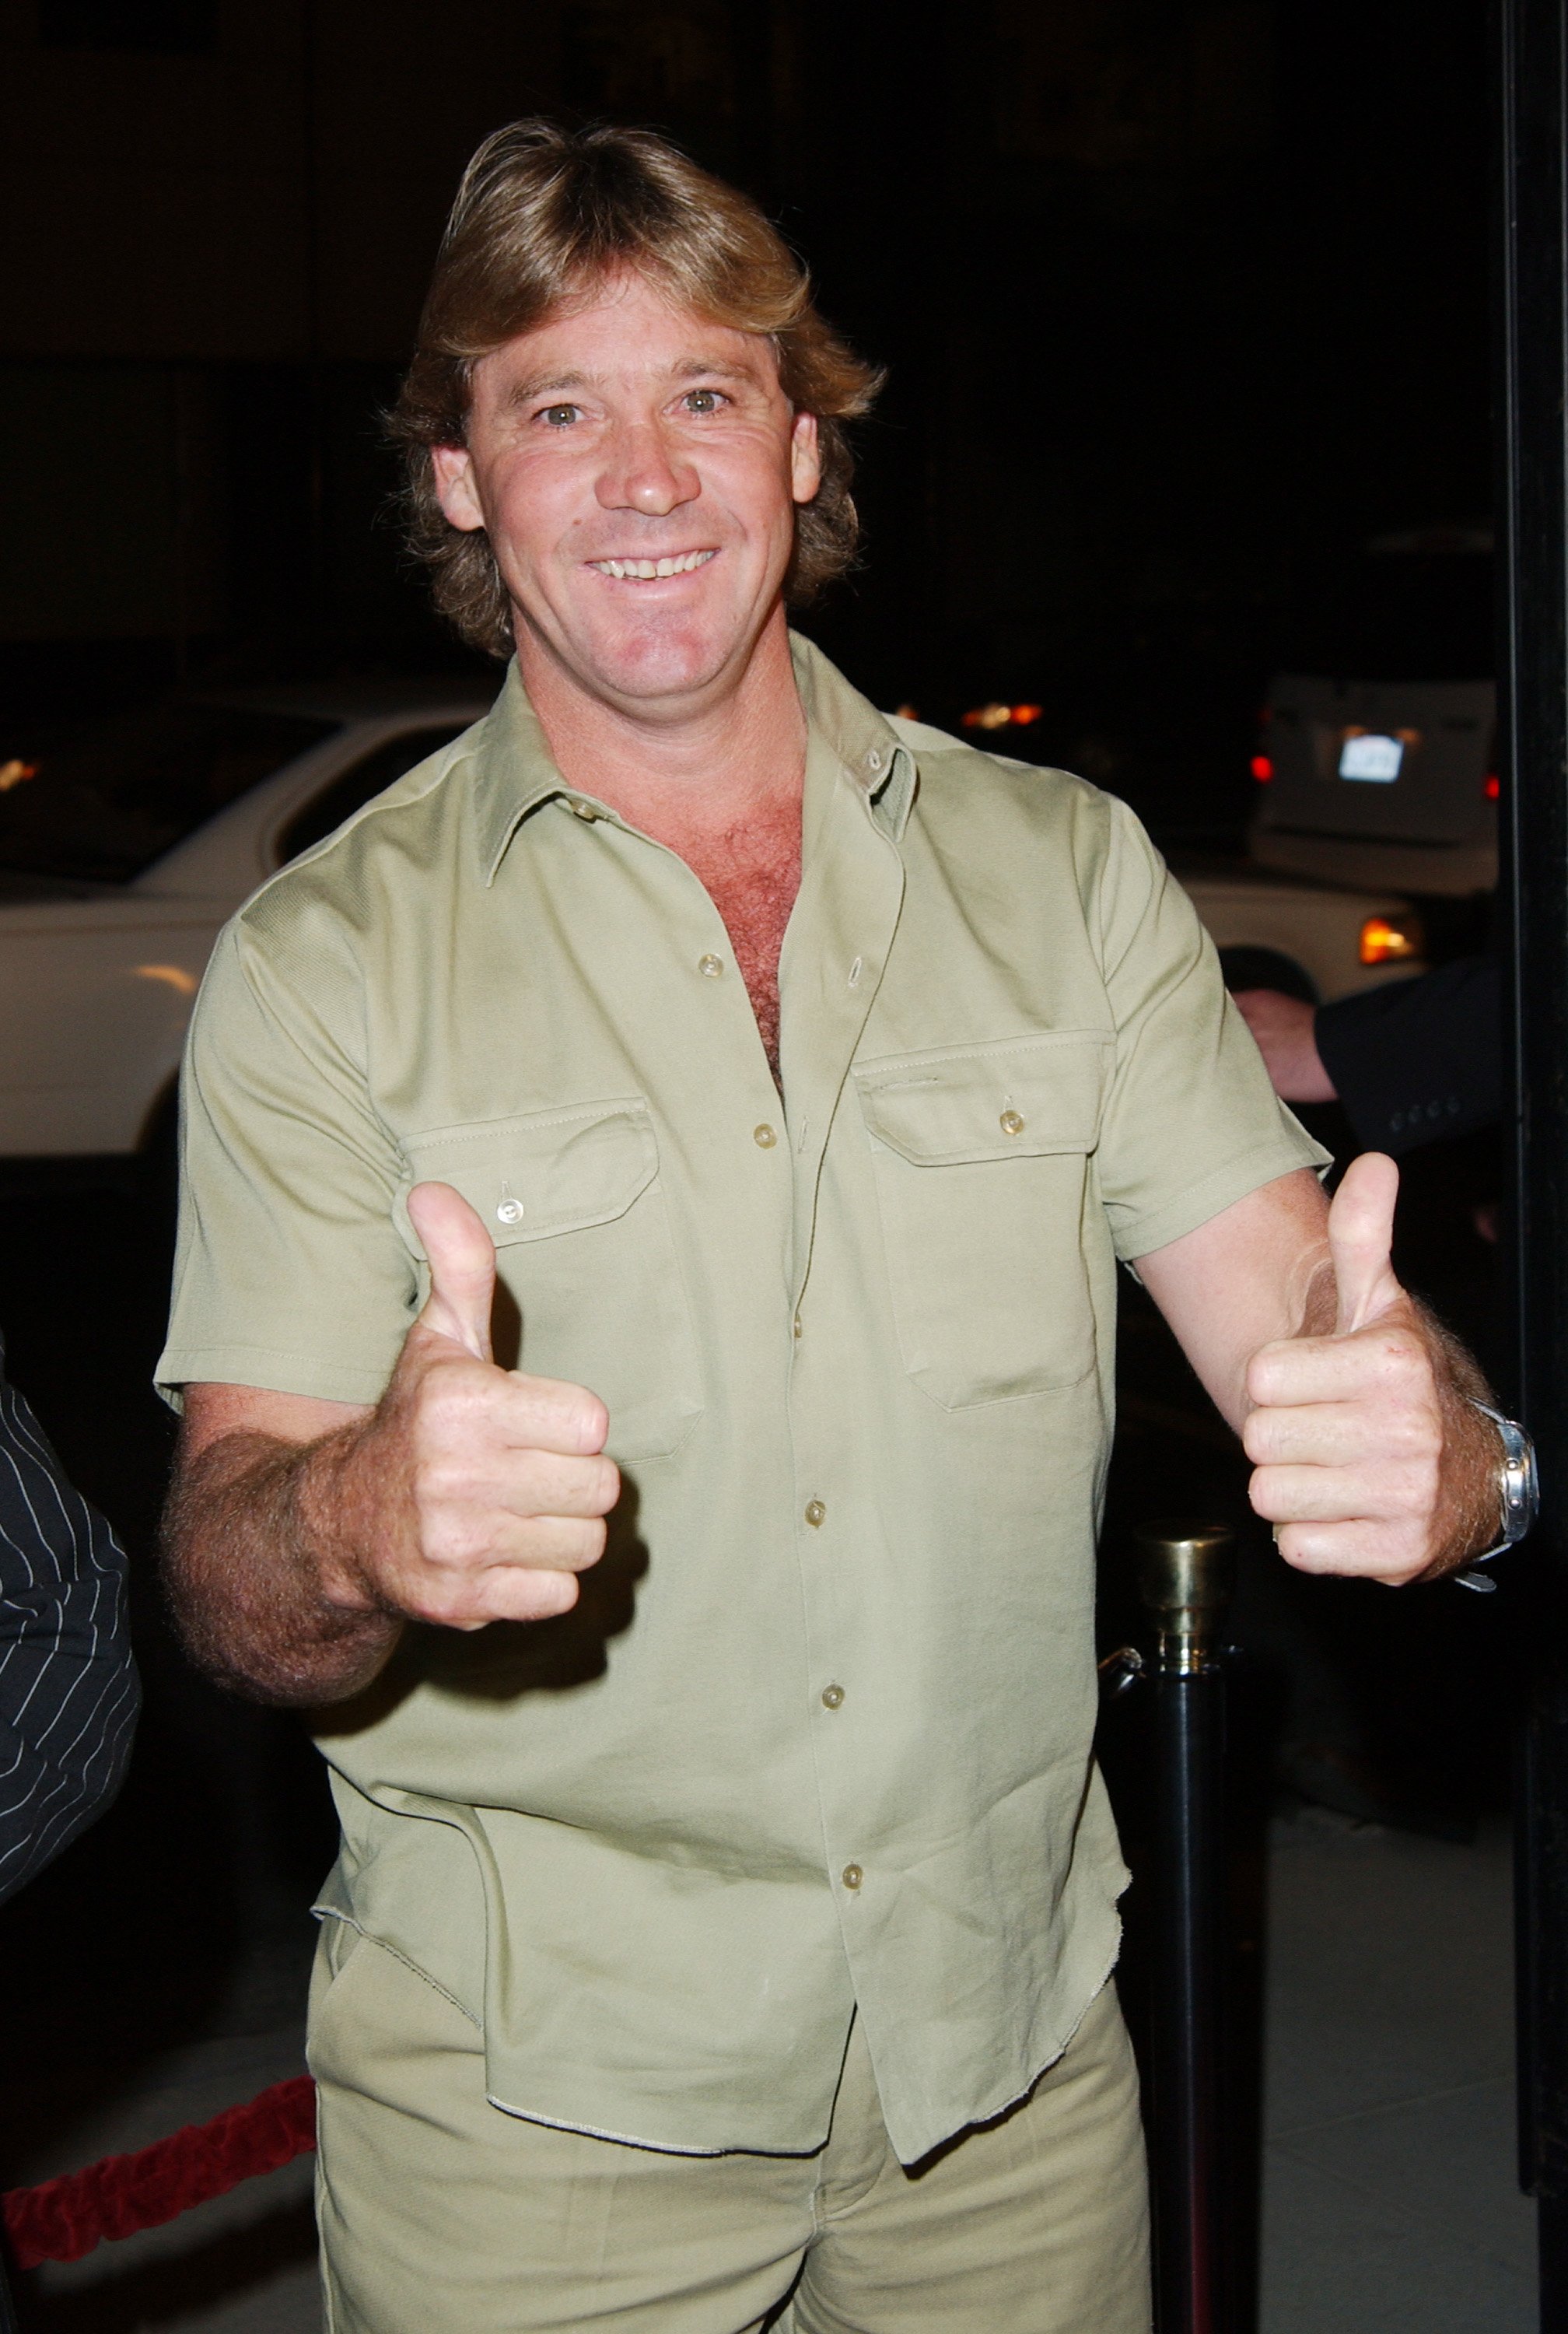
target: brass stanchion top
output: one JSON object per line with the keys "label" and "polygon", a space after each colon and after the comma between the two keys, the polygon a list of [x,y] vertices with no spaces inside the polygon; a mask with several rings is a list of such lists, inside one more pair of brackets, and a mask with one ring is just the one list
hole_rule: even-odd
{"label": "brass stanchion top", "polygon": [[1143,1604],[1156,1617],[1159,1637],[1159,1667],[1188,1673],[1208,1666],[1216,1652],[1236,1582],[1235,1533],[1222,1525],[1178,1519],[1155,1521],[1137,1528],[1134,1536],[1139,1554],[1139,1588]]}

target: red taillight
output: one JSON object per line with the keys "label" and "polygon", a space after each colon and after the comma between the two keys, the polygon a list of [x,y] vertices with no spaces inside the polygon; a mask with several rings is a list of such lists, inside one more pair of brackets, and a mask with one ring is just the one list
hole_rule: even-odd
{"label": "red taillight", "polygon": [[1250,767],[1253,777],[1260,784],[1271,782],[1275,774],[1273,761],[1269,757],[1260,754],[1253,757]]}
{"label": "red taillight", "polygon": [[1484,781],[1484,792],[1486,799],[1491,802],[1496,802],[1500,797],[1500,778],[1496,773],[1488,773]]}

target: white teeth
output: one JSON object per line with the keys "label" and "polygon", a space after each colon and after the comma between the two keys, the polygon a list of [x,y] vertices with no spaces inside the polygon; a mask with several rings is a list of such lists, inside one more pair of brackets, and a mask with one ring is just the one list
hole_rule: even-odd
{"label": "white teeth", "polygon": [[631,560],[608,559],[591,563],[601,573],[615,579],[654,580],[695,571],[717,555],[714,549],[706,549],[674,557],[666,556],[655,561],[649,559]]}

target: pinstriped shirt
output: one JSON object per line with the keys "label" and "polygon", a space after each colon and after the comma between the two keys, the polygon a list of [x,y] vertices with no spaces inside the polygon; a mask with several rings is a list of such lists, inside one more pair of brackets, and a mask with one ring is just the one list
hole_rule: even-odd
{"label": "pinstriped shirt", "polygon": [[126,1621],[126,1558],[107,1521],[72,1487],[29,1406],[4,1375],[4,1344],[0,1341],[0,1900],[10,1896],[53,1859],[112,1799],[123,1779],[140,1698]]}

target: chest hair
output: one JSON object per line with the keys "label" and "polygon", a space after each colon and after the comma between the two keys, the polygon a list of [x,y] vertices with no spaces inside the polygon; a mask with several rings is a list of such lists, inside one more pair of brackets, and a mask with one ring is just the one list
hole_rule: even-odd
{"label": "chest hair", "polygon": [[798,811],[787,821],[760,828],[752,826],[688,847],[683,854],[715,902],[730,939],[736,964],[745,982],[775,1084],[780,1078],[778,968],[784,935],[799,886],[801,853]]}

